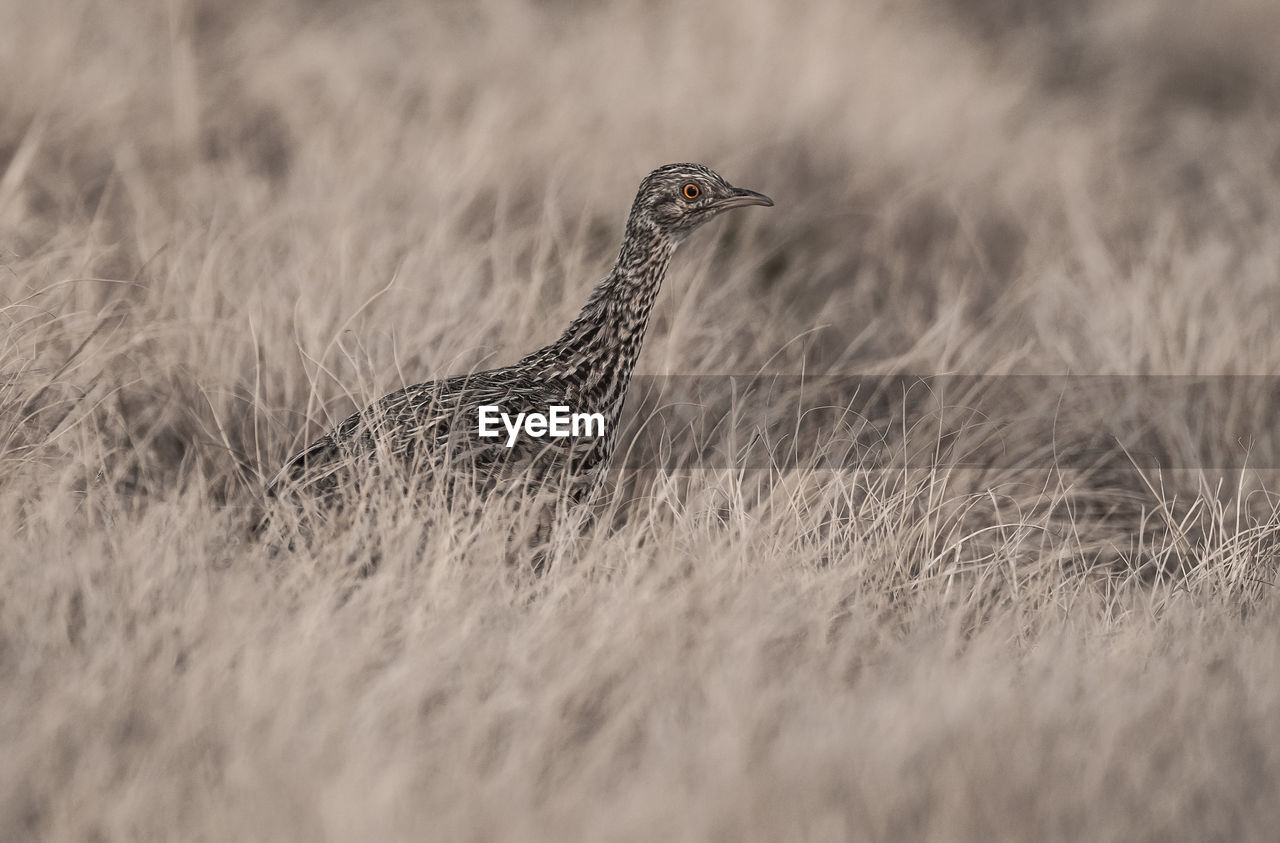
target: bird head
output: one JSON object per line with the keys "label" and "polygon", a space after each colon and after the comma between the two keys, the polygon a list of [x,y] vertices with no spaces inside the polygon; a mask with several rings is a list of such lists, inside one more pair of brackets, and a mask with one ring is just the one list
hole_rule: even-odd
{"label": "bird head", "polygon": [[772,206],[774,201],[761,193],[733,186],[712,170],[699,164],[682,163],[666,165],[655,170],[642,181],[631,212],[633,220],[648,224],[678,242],[702,224],[731,209],[751,205]]}

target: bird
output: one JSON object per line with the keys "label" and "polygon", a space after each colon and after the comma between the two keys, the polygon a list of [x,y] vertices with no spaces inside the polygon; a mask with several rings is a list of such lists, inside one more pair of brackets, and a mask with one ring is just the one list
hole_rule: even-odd
{"label": "bird", "polygon": [[[762,193],[734,186],[702,164],[678,163],[658,167],[642,180],[626,220],[622,243],[611,271],[593,289],[579,313],[556,340],[504,367],[411,385],[391,393],[356,412],[287,460],[268,487],[268,497],[281,498],[286,490],[331,502],[346,500],[362,479],[389,467],[402,478],[445,468],[453,485],[461,478],[485,496],[504,484],[547,492],[574,507],[596,496],[617,443],[618,421],[654,305],[676,247],[697,228],[729,210],[750,206],[772,206],[774,201]],[[527,425],[518,433],[485,436],[481,416],[484,407],[518,418],[518,413],[545,413],[556,405],[602,422],[589,435],[545,437]]]}

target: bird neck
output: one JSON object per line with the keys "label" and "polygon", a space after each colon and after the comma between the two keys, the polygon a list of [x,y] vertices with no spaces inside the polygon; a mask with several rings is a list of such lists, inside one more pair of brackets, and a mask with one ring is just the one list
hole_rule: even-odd
{"label": "bird neck", "polygon": [[571,327],[590,325],[603,327],[608,335],[622,342],[633,338],[639,343],[643,338],[651,312],[675,248],[675,242],[656,230],[638,225],[630,225],[612,271],[594,290]]}
{"label": "bird neck", "polygon": [[575,371],[588,382],[604,386],[612,382],[624,391],[642,344],[651,312],[676,246],[675,241],[655,228],[633,218],[628,223],[623,243],[612,271],[593,291],[581,311],[558,340],[550,348],[555,365],[562,371]]}

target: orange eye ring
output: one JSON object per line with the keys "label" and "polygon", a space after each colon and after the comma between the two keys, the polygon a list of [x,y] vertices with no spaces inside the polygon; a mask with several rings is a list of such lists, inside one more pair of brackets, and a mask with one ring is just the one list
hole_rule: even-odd
{"label": "orange eye ring", "polygon": [[700,196],[701,190],[697,184],[691,182],[684,185],[681,192],[684,197],[689,200],[695,200]]}

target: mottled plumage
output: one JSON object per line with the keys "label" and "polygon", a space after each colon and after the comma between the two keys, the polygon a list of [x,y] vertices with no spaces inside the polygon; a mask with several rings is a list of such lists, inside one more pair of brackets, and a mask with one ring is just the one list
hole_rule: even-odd
{"label": "mottled plumage", "polygon": [[[273,496],[285,487],[323,496],[343,490],[371,466],[393,465],[410,473],[447,466],[451,475],[472,478],[482,491],[512,477],[577,503],[596,489],[613,451],[620,412],[656,297],[677,244],[697,227],[727,209],[749,205],[773,205],[764,195],[733,187],[710,169],[697,164],[673,164],[656,169],[643,180],[631,209],[619,255],[610,274],[595,288],[579,315],[555,342],[506,367],[405,387],[354,414],[288,461],[271,486]],[[547,412],[550,405],[567,405],[573,412],[600,413],[605,419],[604,437],[534,438],[521,434],[510,449],[505,438],[481,438],[478,434],[478,412],[481,405],[496,405],[506,412]]]}

